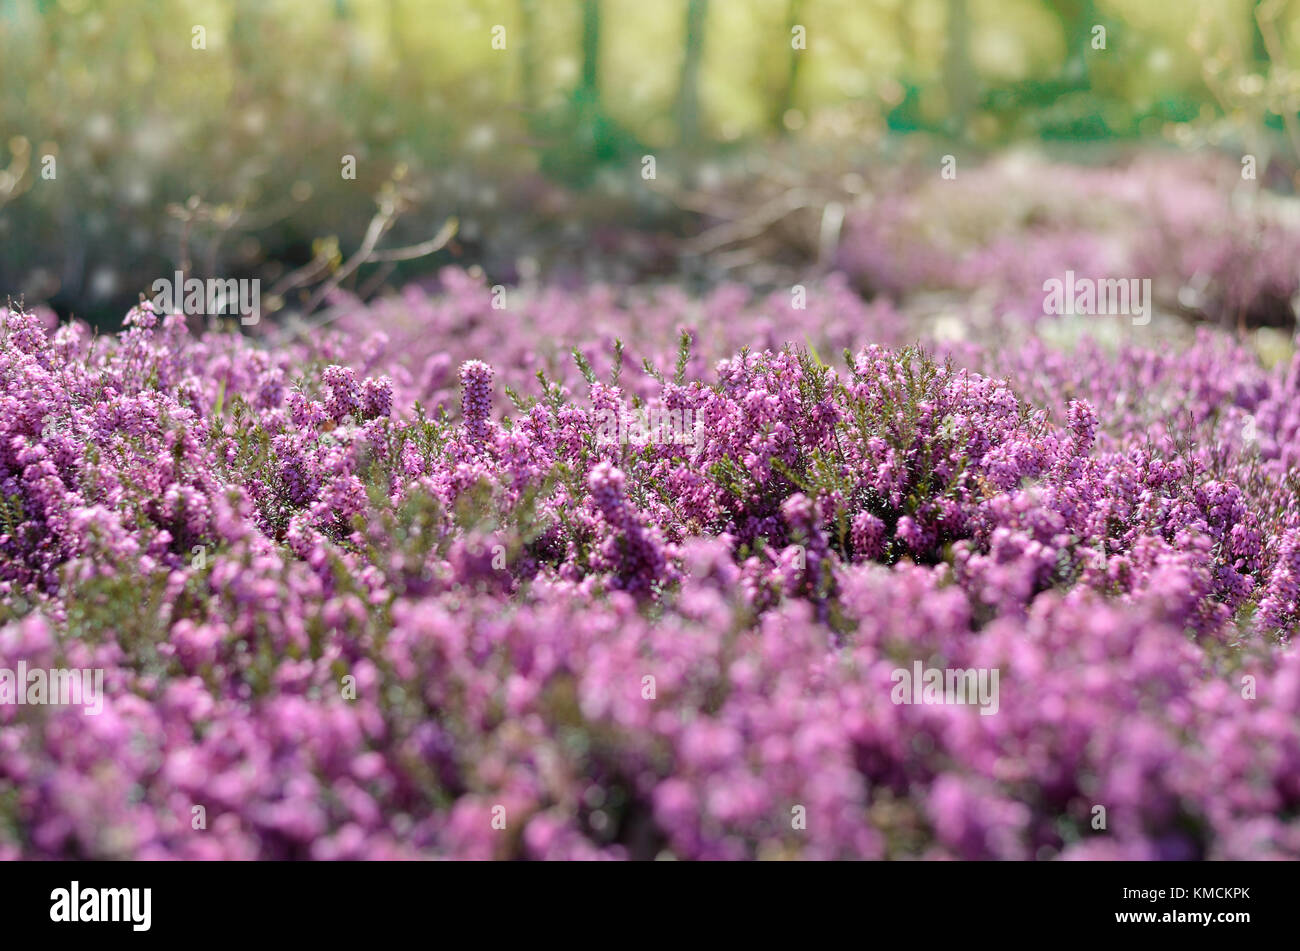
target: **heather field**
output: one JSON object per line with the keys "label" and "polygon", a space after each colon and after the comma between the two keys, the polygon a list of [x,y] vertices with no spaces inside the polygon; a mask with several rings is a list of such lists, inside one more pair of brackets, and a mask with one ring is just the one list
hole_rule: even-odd
{"label": "heather field", "polygon": [[[81,707],[0,706],[0,856],[55,858],[1293,858],[1300,855],[1300,659],[1288,645],[1300,615],[1299,360],[1262,356],[1250,337],[1170,317],[1053,317],[1055,336],[1009,330],[951,341],[903,299],[863,303],[840,273],[805,289],[804,307],[728,285],[696,298],[675,288],[516,289],[500,310],[482,277],[449,267],[435,284],[368,306],[341,300],[331,326],[296,335],[200,331],[144,302],[111,334],[15,307],[4,311],[0,438],[4,505],[0,667],[104,668],[102,712],[89,717]],[[916,666],[998,672],[981,706],[922,703],[893,674]],[[977,261],[970,293],[1023,290],[1014,259],[1001,268]],[[1264,293],[1231,271],[1223,294]]]}
{"label": "heather field", "polygon": [[[1294,343],[1300,288],[1300,141],[1279,43],[1300,30],[1284,4],[1194,4],[1226,17],[1259,5],[1267,90],[1195,66],[1205,47],[1159,68],[1161,99],[1114,66],[1180,26],[1125,32],[1134,4],[1081,4],[1050,57],[1026,40],[1026,76],[1088,48],[1087,81],[1011,110],[994,93],[1028,95],[980,57],[953,71],[958,29],[909,26],[915,68],[871,120],[827,100],[834,63],[797,73],[779,15],[772,87],[688,85],[721,70],[690,37],[737,37],[738,8],[687,2],[682,86],[663,145],[618,94],[621,7],[580,3],[583,70],[549,70],[545,43],[531,52],[541,110],[525,144],[479,131],[466,115],[501,94],[456,74],[430,107],[417,73],[395,79],[365,56],[320,65],[363,85],[305,108],[343,119],[298,130],[252,70],[228,90],[270,154],[324,157],[247,173],[309,217],[289,225],[219,191],[244,177],[238,132],[206,155],[207,172],[159,152],[157,168],[129,164],[123,113],[83,143],[60,122],[35,130],[45,88],[0,111],[25,137],[0,142],[0,338],[0,860],[755,859],[1300,860],[1300,356]],[[76,47],[106,35],[73,8],[0,3],[0,28]],[[236,2],[229,55],[254,61],[261,15]],[[322,29],[360,35],[378,4],[338,4]],[[186,296],[186,276],[252,286],[257,299]],[[480,145],[457,151],[403,110],[418,105]],[[999,12],[1056,37],[1055,14],[1025,0]],[[1069,108],[1115,124],[1086,149]],[[118,201],[159,217],[137,227],[95,208]],[[162,54],[126,77],[143,89],[172,63]],[[392,49],[420,46],[390,4]],[[486,61],[496,9],[469,25]],[[570,105],[545,112],[546,85],[577,88]],[[65,81],[91,113],[92,73]],[[978,76],[988,96],[961,106],[962,79]],[[586,66],[598,41],[613,45],[604,74]],[[379,88],[397,104],[366,127]],[[1094,14],[1119,38],[1097,47]],[[921,7],[965,16],[963,2]]]}

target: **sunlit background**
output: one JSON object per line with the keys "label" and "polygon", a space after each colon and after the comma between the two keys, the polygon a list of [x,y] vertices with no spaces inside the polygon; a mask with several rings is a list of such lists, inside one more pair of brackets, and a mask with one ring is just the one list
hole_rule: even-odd
{"label": "sunlit background", "polygon": [[[0,294],[112,324],[160,274],[261,278],[271,284],[314,262],[327,274],[359,246],[378,209],[392,214],[386,246],[419,244],[453,221],[456,236],[437,253],[359,269],[345,287],[373,296],[453,262],[484,267],[492,281],[683,278],[707,281],[747,265],[751,281],[778,281],[774,266],[802,267],[825,257],[826,204],[880,196],[900,170],[936,174],[942,154],[973,164],[1015,146],[1076,163],[1101,164],[1141,149],[1256,156],[1261,184],[1282,195],[1295,189],[1300,95],[1300,4],[1265,0],[676,0],[194,0],[0,0]],[[756,249],[694,242],[711,224],[801,187],[830,198],[801,206]],[[287,290],[269,309],[299,307],[302,299]],[[356,180],[341,174],[345,155],[356,157]],[[642,176],[647,154],[655,159],[655,179]]]}

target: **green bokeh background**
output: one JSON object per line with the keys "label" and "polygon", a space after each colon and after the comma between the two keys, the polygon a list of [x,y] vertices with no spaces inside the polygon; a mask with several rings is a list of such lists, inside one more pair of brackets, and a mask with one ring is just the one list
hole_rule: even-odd
{"label": "green bokeh background", "polygon": [[[461,223],[456,242],[438,255],[401,265],[388,280],[413,279],[453,260],[484,265],[505,281],[517,277],[510,262],[563,245],[593,248],[592,232],[603,227],[681,234],[694,224],[639,177],[643,155],[655,155],[660,177],[685,187],[707,187],[710,170],[782,153],[799,175],[832,175],[910,160],[912,139],[977,156],[1026,141],[1090,162],[1122,148],[1217,149],[1258,155],[1273,188],[1293,190],[1300,97],[1300,3],[1283,0],[338,0],[0,0],[0,292],[101,321],[114,321],[152,280],[184,262],[198,276],[274,278],[319,256],[356,247],[379,201],[398,201],[405,209],[387,244],[425,240],[452,216]],[[343,155],[357,158],[356,181],[339,174]],[[58,162],[54,180],[39,175],[47,154]],[[791,49],[795,27],[805,30],[806,50]],[[504,27],[505,50],[492,45],[497,26]],[[1105,30],[1105,49],[1093,48],[1097,27]],[[207,48],[194,49],[197,26]]]}

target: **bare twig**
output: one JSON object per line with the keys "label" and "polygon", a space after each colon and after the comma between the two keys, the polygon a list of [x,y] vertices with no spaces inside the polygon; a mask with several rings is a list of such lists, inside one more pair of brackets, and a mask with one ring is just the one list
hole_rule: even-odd
{"label": "bare twig", "polygon": [[372,277],[357,291],[357,296],[364,300],[370,297],[388,278],[396,269],[396,263],[391,261],[385,261]]}
{"label": "bare twig", "polygon": [[364,263],[389,262],[398,262],[413,259],[431,254],[443,248],[454,236],[457,229],[457,219],[451,218],[446,222],[441,230],[434,238],[422,243],[401,248],[373,252]]}
{"label": "bare twig", "polygon": [[794,188],[769,201],[744,218],[717,226],[683,243],[685,249],[693,253],[707,253],[737,242],[758,236],[774,224],[794,212],[814,205],[812,193],[805,188]]}
{"label": "bare twig", "polygon": [[290,290],[310,283],[318,278],[329,267],[330,255],[319,254],[306,264],[287,274],[274,284],[269,291],[269,296],[276,297],[282,297]]}
{"label": "bare twig", "polygon": [[376,245],[393,225],[399,212],[398,206],[393,202],[387,200],[372,220],[358,250],[325,282],[314,291],[305,306],[301,316],[305,318],[311,315],[323,300],[363,264],[379,261],[396,261],[407,260],[433,253],[445,246],[455,234],[457,227],[456,218],[449,219],[434,238],[421,244],[382,252],[376,250]]}
{"label": "bare twig", "polygon": [[372,219],[360,248],[331,277],[314,292],[301,313],[296,315],[294,326],[285,328],[274,342],[281,344],[331,323],[346,312],[345,308],[326,309],[318,319],[310,322],[306,320],[316,309],[324,298],[364,264],[381,263],[386,266],[380,270],[377,280],[370,281],[357,295],[363,299],[391,273],[395,263],[432,254],[446,245],[456,233],[458,223],[456,218],[448,219],[435,237],[419,244],[380,251],[373,247],[391,227],[396,214],[391,205],[387,205]]}

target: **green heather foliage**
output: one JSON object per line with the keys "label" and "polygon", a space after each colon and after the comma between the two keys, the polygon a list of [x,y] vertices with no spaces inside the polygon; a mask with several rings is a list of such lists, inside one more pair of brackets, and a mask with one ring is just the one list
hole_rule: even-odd
{"label": "green heather foliage", "polygon": [[[436,322],[470,328],[491,291],[462,272],[446,272],[439,295],[407,295],[405,306],[435,310],[420,347],[341,328],[276,348],[237,333],[189,331],[182,317],[133,308],[120,334],[92,337],[83,323],[50,328],[39,314],[5,310],[0,376],[0,664],[105,670],[103,709],[0,703],[0,858],[757,857],[1296,857],[1300,836],[1300,667],[1290,643],[1300,619],[1296,362],[1265,368],[1255,355],[1210,329],[1179,345],[1051,348],[1032,336],[1004,345],[855,346],[826,363],[847,313],[862,337],[905,335],[896,312],[856,302],[836,279],[811,288],[803,325],[813,346],[762,346],[776,303],[722,289],[710,300],[546,294],[524,301],[535,319],[522,323],[496,366],[445,352]],[[999,673],[992,705],[898,703],[895,674],[914,666]],[[602,439],[600,415],[668,407],[700,413],[698,439]],[[685,306],[709,309],[732,346],[684,327]],[[548,366],[547,346],[576,340],[576,358]],[[559,333],[575,308],[594,337]],[[625,339],[600,336],[611,323],[636,330]]]}

